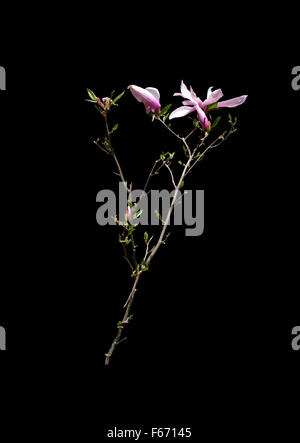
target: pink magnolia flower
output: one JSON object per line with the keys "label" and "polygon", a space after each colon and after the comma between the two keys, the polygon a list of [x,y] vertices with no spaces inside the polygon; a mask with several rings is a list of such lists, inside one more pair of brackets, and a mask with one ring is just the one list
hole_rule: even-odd
{"label": "pink magnolia flower", "polygon": [[154,113],[159,109],[161,108],[160,101],[159,103],[160,98],[160,94],[158,90],[155,88],[150,87],[144,88],[146,89],[133,85],[132,85],[128,87],[133,95],[138,101],[143,103],[145,107],[147,113],[151,112]]}
{"label": "pink magnolia flower", "polygon": [[181,93],[174,93],[174,96],[180,96],[188,100],[183,100],[183,105],[175,110],[170,114],[169,119],[182,117],[196,110],[199,119],[205,129],[208,129],[211,125],[206,115],[208,106],[217,103],[217,108],[226,107],[235,107],[241,105],[246,99],[248,95],[245,95],[228,100],[219,102],[219,101],[223,96],[222,90],[220,89],[213,91],[211,86],[207,92],[207,98],[203,101],[197,97],[192,88],[188,89],[182,80],[181,85]]}

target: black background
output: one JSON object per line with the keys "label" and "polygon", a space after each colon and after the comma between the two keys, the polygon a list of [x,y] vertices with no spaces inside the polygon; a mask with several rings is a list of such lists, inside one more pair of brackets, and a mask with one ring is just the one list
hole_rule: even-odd
{"label": "black background", "polygon": [[[291,349],[291,329],[300,322],[297,307],[297,233],[298,145],[297,108],[300,93],[291,89],[292,67],[298,64],[293,28],[283,36],[278,21],[266,23],[265,17],[240,10],[237,18],[220,17],[206,23],[194,11],[178,9],[170,15],[128,11],[108,12],[85,27],[59,23],[59,38],[54,28],[38,45],[38,33],[26,40],[12,43],[14,50],[0,64],[7,67],[7,92],[1,92],[1,118],[5,143],[2,150],[3,162],[4,239],[3,292],[1,299],[0,325],[7,328],[8,351],[1,354],[1,365],[20,388],[29,380],[33,391],[38,385],[43,392],[61,385],[56,398],[74,399],[78,413],[86,407],[89,417],[85,430],[102,436],[109,426],[161,425],[180,424],[193,427],[194,436],[204,432],[238,437],[237,422],[255,436],[259,425],[264,425],[261,434],[267,435],[271,430],[286,431],[282,416],[295,397],[298,354]],[[116,351],[109,367],[104,367],[104,355],[112,340],[131,282],[117,240],[117,228],[95,225],[94,195],[101,189],[117,186],[110,159],[93,145],[92,140],[104,133],[103,121],[92,106],[85,102],[87,86],[102,97],[114,90],[121,92],[130,84],[158,87],[162,104],[180,104],[180,99],[171,97],[179,89],[182,78],[203,99],[208,87],[222,88],[225,99],[245,94],[249,96],[244,105],[231,111],[238,117],[238,132],[218,149],[209,153],[186,183],[187,189],[205,189],[205,231],[201,237],[185,237],[182,229],[174,229],[168,246],[155,257],[149,273],[144,273],[134,306],[134,318],[126,334],[128,338]],[[115,147],[126,175],[137,189],[141,186],[150,167],[161,151],[179,149],[178,143],[146,115],[142,106],[127,92],[110,118],[120,124]],[[173,122],[179,132],[183,120]]]}

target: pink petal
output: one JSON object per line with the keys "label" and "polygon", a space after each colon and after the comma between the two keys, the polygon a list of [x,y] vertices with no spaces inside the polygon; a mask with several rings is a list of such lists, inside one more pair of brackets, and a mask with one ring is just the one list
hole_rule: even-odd
{"label": "pink petal", "polygon": [[127,217],[127,220],[130,220],[132,215],[131,208],[130,206],[127,206],[127,215],[126,213]]}
{"label": "pink petal", "polygon": [[206,99],[203,103],[204,106],[207,106],[217,102],[223,95],[221,88],[214,91],[212,91],[212,88],[214,87],[210,87],[207,92],[207,97]]}
{"label": "pink petal", "polygon": [[194,111],[196,109],[193,107],[187,106],[183,106],[181,107],[180,107],[175,110],[170,114],[169,119],[177,118],[182,117]]}
{"label": "pink petal", "polygon": [[195,110],[196,110],[200,121],[202,122],[200,123],[204,123],[205,119],[207,120],[206,114],[205,113],[201,107],[200,106],[196,106]]}
{"label": "pink petal", "polygon": [[200,100],[196,95],[191,86],[190,88],[190,92],[192,99],[195,103],[198,103],[201,107],[203,104],[202,100]]}
{"label": "pink petal", "polygon": [[235,98],[224,101],[218,103],[218,108],[224,107],[228,107],[230,108],[238,106],[245,102],[247,95],[243,95]]}
{"label": "pink petal", "polygon": [[158,102],[160,101],[160,94],[157,88],[150,87],[146,87],[148,88],[144,88],[151,93]]}
{"label": "pink petal", "polygon": [[181,103],[184,105],[194,106],[195,104],[195,102],[190,100],[185,100]]}
{"label": "pink petal", "polygon": [[192,100],[192,97],[190,92],[184,83],[182,79],[181,84],[181,93],[183,97],[188,99],[191,100]]}
{"label": "pink petal", "polygon": [[151,92],[147,89],[142,88],[134,85],[132,85],[128,87],[133,95],[138,101],[144,103],[145,107],[147,113],[151,112],[155,113],[158,108],[159,110],[161,106],[159,101],[160,100],[155,97],[159,97],[159,91],[154,88],[150,88]]}
{"label": "pink petal", "polygon": [[206,130],[207,129],[211,126],[209,125],[211,125],[205,113],[201,107],[200,106],[196,106],[195,110],[197,111],[198,117],[200,121]]}

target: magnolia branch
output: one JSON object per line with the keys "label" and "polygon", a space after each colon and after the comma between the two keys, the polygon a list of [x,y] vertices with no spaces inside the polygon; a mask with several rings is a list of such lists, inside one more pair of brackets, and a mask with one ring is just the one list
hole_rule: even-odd
{"label": "magnolia branch", "polygon": [[[122,321],[118,323],[118,331],[111,345],[109,350],[106,354],[105,365],[108,365],[111,357],[117,345],[122,341],[121,338],[124,327],[132,317],[130,313],[132,305],[134,299],[141,273],[143,272],[143,267],[149,266],[156,253],[164,242],[166,231],[169,224],[171,215],[175,206],[180,187],[186,176],[200,159],[202,158],[208,150],[221,144],[225,139],[225,137],[221,136],[216,139],[197,157],[197,153],[199,146],[202,146],[208,134],[205,134],[199,145],[192,151],[191,150],[185,138],[182,138],[172,131],[171,132],[183,142],[188,152],[188,160],[184,167],[179,180],[176,185],[172,171],[167,162],[163,161],[160,167],[164,165],[168,168],[172,178],[172,182],[174,186],[175,190],[171,203],[158,240],[154,248],[149,253],[149,246],[153,236],[149,240],[146,244],[146,250],[143,261],[146,264],[141,267],[137,264],[135,256],[136,274],[133,286],[128,298],[124,306],[126,309]],[[159,160],[156,160],[147,179],[144,189],[146,189],[150,179],[154,174],[155,168]],[[132,236],[132,245],[134,252],[136,247]],[[161,120],[160,120],[169,131],[171,129]],[[226,138],[230,135],[231,131],[230,130]]]}
{"label": "magnolia branch", "polygon": [[[159,116],[159,120],[165,127],[171,133],[184,144],[188,160],[184,165],[179,181],[176,184],[172,170],[169,162],[161,158],[155,161],[145,183],[144,190],[146,192],[150,179],[164,166],[168,169],[175,191],[166,218],[163,222],[163,226],[158,239],[154,247],[149,252],[149,247],[153,237],[146,241],[146,250],[141,264],[138,264],[136,253],[136,247],[133,234],[130,235],[130,242],[132,246],[132,258],[135,268],[135,270],[129,259],[126,248],[128,244],[122,244],[124,251],[124,258],[128,263],[132,272],[135,277],[133,285],[129,295],[123,307],[125,310],[122,320],[118,322],[117,329],[117,333],[108,351],[105,355],[105,365],[109,365],[111,357],[115,349],[124,339],[121,339],[124,328],[129,322],[132,317],[131,310],[140,277],[144,270],[147,270],[152,260],[159,249],[164,242],[167,228],[169,224],[172,213],[177,202],[177,197],[180,189],[185,178],[195,166],[204,156],[208,150],[218,146],[233,133],[233,125],[226,137],[220,136],[207,146],[201,154],[199,151],[208,136],[208,132],[206,132],[200,141],[192,151],[186,140],[195,132],[195,128],[184,138],[175,133]],[[110,149],[118,168],[119,174],[125,185],[126,182],[121,167],[115,154],[112,148]],[[107,116],[105,116],[106,127],[110,145],[111,146],[110,134],[107,122]],[[160,161],[162,161],[158,168],[157,166]]]}
{"label": "magnolia branch", "polygon": [[136,287],[140,277],[140,272],[138,271],[131,291],[127,301],[124,306],[124,307],[127,305],[124,315],[121,321],[117,324],[118,331],[111,345],[109,350],[105,355],[105,365],[109,365],[110,359],[116,347],[122,340],[120,340],[121,338],[124,327],[124,325],[128,324],[132,317],[130,314],[131,307],[133,302],[135,293],[136,291]]}

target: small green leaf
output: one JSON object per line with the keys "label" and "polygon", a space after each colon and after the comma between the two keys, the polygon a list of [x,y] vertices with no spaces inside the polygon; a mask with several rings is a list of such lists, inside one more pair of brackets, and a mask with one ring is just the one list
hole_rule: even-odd
{"label": "small green leaf", "polygon": [[133,219],[136,219],[137,218],[142,214],[143,210],[144,209],[142,209],[138,210],[133,216]]}
{"label": "small green leaf", "polygon": [[148,234],[145,230],[144,234],[144,238],[146,244],[148,241]]}
{"label": "small green leaf", "polygon": [[212,129],[216,127],[220,121],[221,120],[221,116],[218,116],[214,121],[211,126],[210,129]]}
{"label": "small green leaf", "polygon": [[180,190],[184,185],[184,180],[180,183],[180,188],[179,186]]}
{"label": "small green leaf", "polygon": [[162,217],[160,213],[156,210],[154,211],[155,215],[159,218],[158,219],[162,221]]}
{"label": "small green leaf", "polygon": [[125,91],[125,89],[123,92],[118,95],[114,100],[113,98],[113,104],[117,104],[115,103],[124,95]]}
{"label": "small green leaf", "polygon": [[128,234],[131,235],[132,235],[133,231],[134,233],[135,227],[132,223],[129,228]]}
{"label": "small green leaf", "polygon": [[164,107],[163,108],[161,111],[161,115],[162,115],[166,114],[172,105],[173,104],[169,104]]}
{"label": "small green leaf", "polygon": [[209,111],[217,107],[218,104],[217,103],[213,103],[208,106],[207,107],[207,111]]}
{"label": "small green leaf", "polygon": [[87,88],[87,90],[88,94],[91,99],[92,100],[97,101],[97,97],[98,98],[94,93],[94,92]]}
{"label": "small green leaf", "polygon": [[228,130],[225,130],[222,135],[222,137],[225,137],[228,132]]}
{"label": "small green leaf", "polygon": [[229,112],[228,117],[230,122],[232,122],[232,117],[230,113]]}
{"label": "small green leaf", "polygon": [[149,263],[148,265],[143,259],[141,263],[140,262],[140,267],[141,271],[139,272],[143,272],[148,271],[149,267]]}
{"label": "small green leaf", "polygon": [[136,276],[137,274],[137,270],[134,270],[131,275],[132,278]]}
{"label": "small green leaf", "polygon": [[178,162],[179,165],[183,165],[183,163],[180,159]]}
{"label": "small green leaf", "polygon": [[166,155],[162,154],[160,156],[161,161],[164,161],[165,160],[165,156]]}
{"label": "small green leaf", "polygon": [[111,131],[112,132],[116,131],[117,130],[119,125],[117,124],[119,123],[115,124]]}
{"label": "small green leaf", "polygon": [[131,201],[127,200],[127,205],[131,208],[133,205]]}

